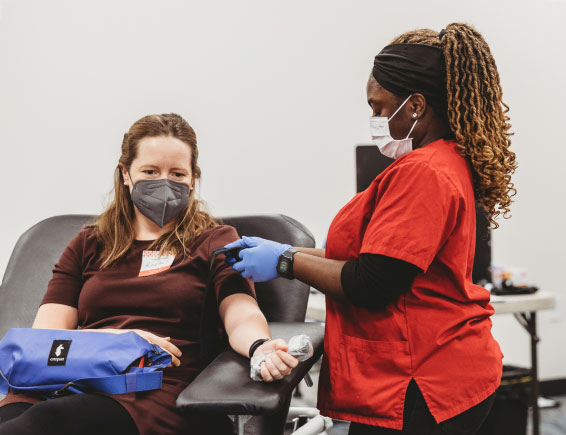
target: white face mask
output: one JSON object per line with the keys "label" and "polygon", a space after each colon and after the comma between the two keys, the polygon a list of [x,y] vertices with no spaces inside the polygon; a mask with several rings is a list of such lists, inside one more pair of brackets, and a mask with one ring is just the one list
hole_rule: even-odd
{"label": "white face mask", "polygon": [[396,159],[412,151],[412,138],[409,137],[415,126],[418,120],[415,119],[415,121],[405,139],[397,140],[393,139],[389,130],[389,122],[399,111],[406,103],[412,95],[410,95],[406,99],[393,114],[390,118],[384,117],[370,117],[370,133],[372,138],[372,142],[377,145],[381,153],[385,156]]}

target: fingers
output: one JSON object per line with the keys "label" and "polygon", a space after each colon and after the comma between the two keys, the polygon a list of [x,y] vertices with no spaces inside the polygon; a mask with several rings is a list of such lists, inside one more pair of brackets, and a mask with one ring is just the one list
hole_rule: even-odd
{"label": "fingers", "polygon": [[178,359],[174,356],[170,354],[168,355],[171,355],[171,364],[168,365],[167,368],[174,367],[179,367],[180,365],[180,360]]}
{"label": "fingers", "polygon": [[270,358],[266,359],[263,365],[268,371],[271,378],[275,380],[282,379],[283,375],[275,365],[272,361],[272,360],[273,359]]}
{"label": "fingers", "polygon": [[272,354],[269,359],[268,359],[282,376],[286,376],[290,374],[292,369],[282,358],[282,355],[285,354],[281,352],[277,352],[273,354]]}
{"label": "fingers", "polygon": [[299,365],[299,360],[293,356],[285,352],[277,352],[278,355],[282,362],[292,369],[293,368],[297,367],[298,363]]}
{"label": "fingers", "polygon": [[245,265],[244,267],[243,261],[239,261],[241,262],[235,263],[232,267],[232,269],[238,272],[241,272],[245,270]]}
{"label": "fingers", "polygon": [[160,337],[156,335],[146,331],[140,330],[136,330],[135,332],[150,343],[156,345],[160,347],[165,351],[172,355],[172,362],[175,366],[179,366],[180,362],[178,358],[182,357],[182,353],[179,348],[172,343],[170,337]]}
{"label": "fingers", "polygon": [[264,239],[262,239],[258,237],[247,237],[245,236],[240,239],[236,241],[230,243],[224,246],[224,248],[228,249],[237,248],[249,248],[257,246]]}
{"label": "fingers", "polygon": [[255,247],[259,245],[260,243],[264,241],[264,239],[257,237],[251,237],[243,236],[242,239],[246,246],[247,247]]}
{"label": "fingers", "polygon": [[285,352],[275,352],[266,359],[262,365],[260,372],[264,381],[269,382],[281,379],[285,376],[289,375],[298,364],[298,360]]}
{"label": "fingers", "polygon": [[153,336],[155,337],[154,341],[149,342],[155,344],[160,347],[165,351],[171,355],[172,359],[172,366],[179,367],[180,363],[179,357],[182,357],[182,353],[179,348],[170,342],[170,337],[162,338],[157,336]]}
{"label": "fingers", "polygon": [[267,356],[261,367],[260,373],[264,382],[271,382],[280,379],[290,374],[294,368],[298,366],[299,362],[298,359],[287,353],[288,347],[284,339],[273,339],[259,346],[254,355],[265,352],[274,352]]}
{"label": "fingers", "polygon": [[237,248],[243,248],[247,247],[244,240],[243,239],[239,239],[239,240],[232,242],[224,246],[224,248],[228,249]]}
{"label": "fingers", "polygon": [[263,381],[268,382],[272,382],[274,379],[271,375],[265,364],[263,364],[261,365],[261,369],[260,371]]}
{"label": "fingers", "polygon": [[246,250],[244,250],[240,252],[240,256],[242,260],[232,265],[232,269],[240,273],[242,277],[247,278],[251,278],[253,274],[253,267],[249,267],[251,266],[245,261],[245,254]]}
{"label": "fingers", "polygon": [[159,346],[164,350],[168,352],[172,355],[177,357],[181,357],[182,353],[179,348],[172,343],[171,342],[159,337],[155,336],[155,340],[153,343]]}

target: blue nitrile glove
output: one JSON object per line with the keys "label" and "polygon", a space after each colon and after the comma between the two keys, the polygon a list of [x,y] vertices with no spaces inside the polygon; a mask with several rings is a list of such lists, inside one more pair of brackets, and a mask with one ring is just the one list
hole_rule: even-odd
{"label": "blue nitrile glove", "polygon": [[276,267],[281,254],[292,246],[256,237],[244,237],[241,239],[224,246],[227,248],[233,248],[237,247],[246,248],[239,252],[239,256],[241,260],[237,262],[232,256],[227,255],[226,260],[227,264],[233,264],[232,268],[240,273],[243,277],[248,278],[255,282],[259,282],[268,281],[279,277]]}

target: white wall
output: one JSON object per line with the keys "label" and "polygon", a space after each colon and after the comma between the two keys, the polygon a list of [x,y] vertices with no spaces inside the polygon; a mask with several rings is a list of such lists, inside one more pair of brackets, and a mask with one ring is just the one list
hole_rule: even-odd
{"label": "white wall", "polygon": [[[365,99],[365,85],[374,55],[396,35],[412,28],[427,27],[438,30],[451,21],[465,21],[474,24],[487,40],[497,60],[515,134],[513,145],[521,166],[515,177],[518,193],[511,220],[501,222],[501,228],[493,234],[495,263],[528,267],[533,282],[562,298],[556,311],[540,314],[542,378],[566,377],[566,351],[563,338],[566,290],[562,274],[566,262],[565,193],[563,167],[566,156],[564,124],[566,0],[510,1],[319,1],[152,1],[0,0],[0,139],[2,170],[0,245],[0,271],[4,270],[18,235],[39,220],[60,213],[100,213],[110,185],[123,133],[138,118],[148,113],[179,112],[198,132],[203,173],[202,193],[216,215],[284,212],[308,225],[320,243],[334,214],[355,192],[354,144],[368,142],[368,109]],[[509,362],[528,363],[527,336],[513,319],[495,318],[495,331]]]}

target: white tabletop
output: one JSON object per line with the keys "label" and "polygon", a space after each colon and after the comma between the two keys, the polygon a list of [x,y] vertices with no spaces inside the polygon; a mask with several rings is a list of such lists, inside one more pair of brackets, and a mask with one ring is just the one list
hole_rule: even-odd
{"label": "white tabletop", "polygon": [[[501,296],[491,295],[491,302],[495,310],[495,314],[504,314],[536,311],[550,309],[554,308],[556,303],[556,298],[553,294],[539,291],[535,293],[526,295],[511,295]],[[308,319],[320,321],[325,321],[325,296],[319,292],[311,292],[308,303],[306,317]]]}
{"label": "white tabletop", "polygon": [[529,312],[550,309],[554,308],[556,304],[556,297],[551,293],[541,291],[532,294],[520,295],[491,296],[491,303],[495,310],[495,314],[505,314],[512,313]]}

